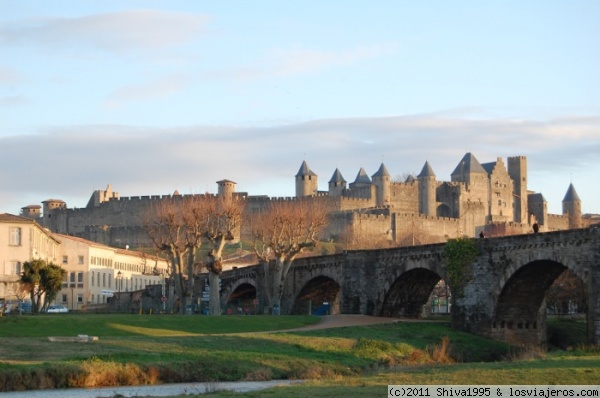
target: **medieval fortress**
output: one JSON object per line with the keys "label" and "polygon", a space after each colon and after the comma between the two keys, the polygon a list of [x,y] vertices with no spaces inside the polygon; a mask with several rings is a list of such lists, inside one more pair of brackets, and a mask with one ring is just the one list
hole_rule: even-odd
{"label": "medieval fortress", "polygon": [[[371,247],[402,246],[443,242],[448,239],[466,235],[472,237],[520,234],[525,233],[572,229],[586,226],[591,221],[582,217],[581,202],[572,184],[568,188],[562,203],[563,215],[548,214],[546,201],[541,193],[528,190],[527,158],[523,156],[508,157],[506,165],[501,157],[492,162],[481,164],[472,153],[467,153],[459,162],[447,182],[438,180],[430,164],[426,161],[418,176],[411,176],[402,182],[393,181],[384,163],[370,178],[362,167],[353,182],[348,183],[337,168],[329,181],[327,191],[318,191],[318,177],[304,161],[295,177],[296,196],[292,198],[272,198],[262,195],[255,196],[235,191],[236,183],[228,180],[218,181],[218,195],[234,195],[246,201],[252,212],[275,200],[327,200],[333,203],[332,221],[324,234],[323,239],[334,241],[349,249]],[[173,195],[157,196],[121,197],[108,186],[105,190],[95,190],[85,208],[68,208],[63,200],[49,199],[42,202],[43,206],[31,205],[22,208],[22,215],[36,220],[54,232],[71,235],[116,247],[138,247],[150,245],[142,226],[144,217],[152,203],[181,195],[176,191]]]}

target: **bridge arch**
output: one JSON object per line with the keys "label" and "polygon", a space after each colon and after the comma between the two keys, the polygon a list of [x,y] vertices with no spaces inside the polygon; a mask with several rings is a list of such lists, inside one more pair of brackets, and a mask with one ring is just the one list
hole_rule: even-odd
{"label": "bridge arch", "polygon": [[302,288],[296,296],[293,304],[291,314],[295,315],[302,314],[306,314],[310,313],[316,315],[332,315],[340,313],[341,286],[333,278],[323,275],[319,275],[309,280]]}
{"label": "bridge arch", "polygon": [[229,309],[234,309],[233,313],[236,313],[237,308],[248,309],[254,312],[254,301],[257,297],[257,288],[256,283],[253,279],[247,278],[243,278],[238,280],[230,286],[229,286],[221,293],[222,307],[227,313]]}
{"label": "bridge arch", "polygon": [[546,343],[546,311],[545,300],[546,294],[556,279],[565,271],[569,269],[586,285],[588,274],[585,270],[571,259],[556,253],[548,253],[548,255],[538,255],[536,259],[527,259],[506,268],[504,273],[500,277],[494,291],[495,300],[492,321],[492,337],[506,342],[518,344],[535,344]]}
{"label": "bridge arch", "polygon": [[404,272],[397,277],[389,287],[386,284],[385,295],[379,316],[394,317],[405,317],[416,318],[421,317],[423,310],[423,306],[427,304],[433,290],[436,285],[442,278],[438,273],[430,269],[417,267]]}

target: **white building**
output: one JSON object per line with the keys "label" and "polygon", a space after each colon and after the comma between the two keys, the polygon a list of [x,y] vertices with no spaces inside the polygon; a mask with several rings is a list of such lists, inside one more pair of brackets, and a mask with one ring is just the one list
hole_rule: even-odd
{"label": "white building", "polygon": [[64,305],[73,310],[80,310],[89,305],[107,303],[108,299],[115,293],[142,290],[148,285],[161,284],[168,267],[167,261],[158,257],[139,252],[110,247],[76,237],[59,234],[52,234],[54,238],[60,241],[60,252],[59,263],[67,272],[62,288],[56,298],[56,303]]}
{"label": "white building", "polygon": [[0,213],[0,302],[18,301],[18,289],[23,263],[35,259],[42,259],[60,266],[67,271],[62,287],[56,296],[55,303],[65,305],[71,310],[83,310],[87,305],[107,303],[114,293],[142,290],[148,285],[155,285],[163,282],[168,266],[167,261],[158,257],[139,252],[110,247],[76,237],[51,233],[34,220],[26,217]]}
{"label": "white building", "polygon": [[59,243],[50,232],[42,227],[36,222],[29,218],[0,212],[0,300],[10,301],[19,299],[16,295],[23,263],[35,259],[40,259],[56,263],[59,255]]}

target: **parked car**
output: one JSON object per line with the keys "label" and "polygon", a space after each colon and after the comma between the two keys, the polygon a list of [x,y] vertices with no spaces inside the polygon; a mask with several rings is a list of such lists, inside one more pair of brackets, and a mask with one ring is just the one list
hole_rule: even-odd
{"label": "parked car", "polygon": [[65,306],[59,305],[50,305],[47,310],[46,312],[49,313],[67,313],[70,311]]}

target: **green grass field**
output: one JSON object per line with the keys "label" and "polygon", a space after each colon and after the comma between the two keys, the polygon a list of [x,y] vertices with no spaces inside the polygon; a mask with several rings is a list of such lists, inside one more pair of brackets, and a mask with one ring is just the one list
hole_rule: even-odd
{"label": "green grass field", "polygon": [[[304,385],[269,390],[246,396],[385,396],[385,386],[393,384],[596,384],[600,378],[600,349],[556,351],[547,354],[537,350],[520,351],[504,344],[453,330],[445,322],[425,323],[400,323],[309,331],[269,333],[263,331],[294,328],[319,321],[316,317],[290,316],[225,316],[219,317],[164,315],[68,315],[20,316],[0,318],[0,384],[4,390],[154,384],[193,381],[220,381],[286,379],[305,379]],[[47,336],[75,336],[81,334],[98,336],[100,341],[89,343],[48,342]],[[581,321],[568,324],[569,330],[582,329]],[[235,396],[220,391],[217,396]]]}

